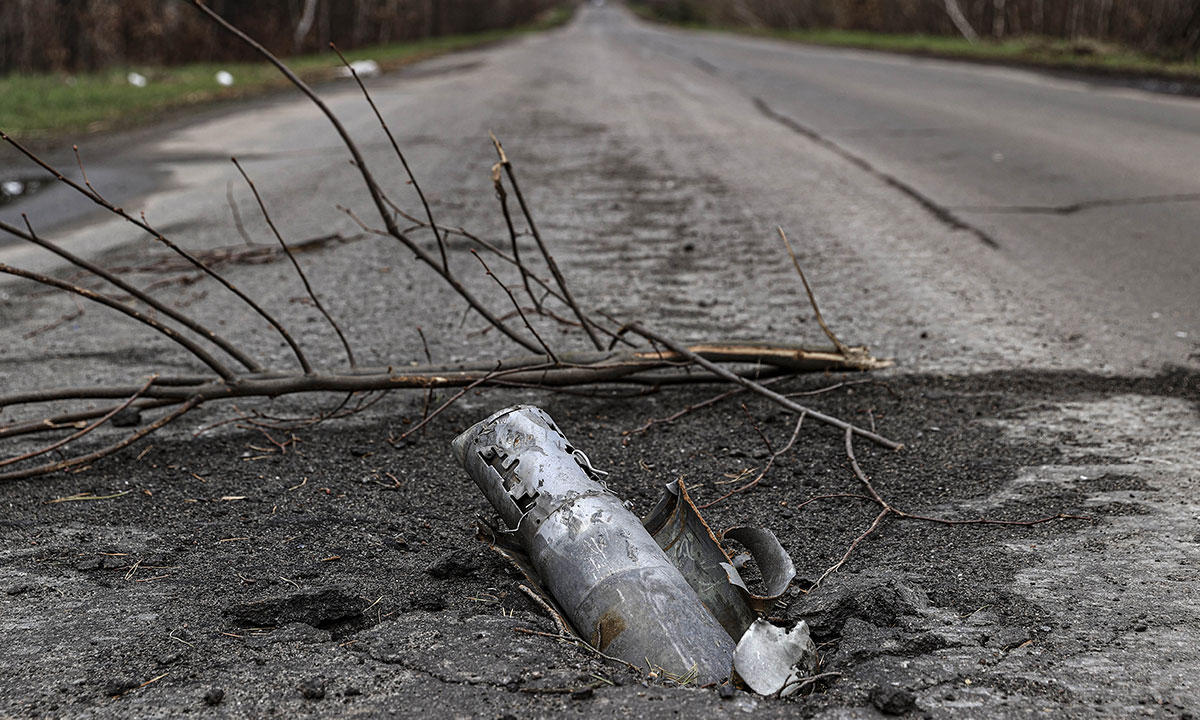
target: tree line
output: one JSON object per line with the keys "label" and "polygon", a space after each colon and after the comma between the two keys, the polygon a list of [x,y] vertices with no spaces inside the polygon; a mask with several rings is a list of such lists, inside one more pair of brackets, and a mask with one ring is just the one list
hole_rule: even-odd
{"label": "tree line", "polygon": [[[198,61],[236,61],[253,59],[249,50],[221,36],[216,28],[183,0],[1,0],[0,5],[0,72],[88,71],[113,66],[144,64],[173,64]],[[207,5],[281,55],[326,50],[330,41],[347,48],[509,27],[531,21],[559,0],[254,0],[208,0]]]}
{"label": "tree line", "polygon": [[647,0],[643,3],[665,17],[679,21],[745,25],[768,28],[791,29],[819,28],[941,35],[960,35],[1001,38],[1034,35],[1073,40],[1094,40],[1118,43],[1170,59],[1195,59],[1200,49],[1200,3],[1195,0]]}

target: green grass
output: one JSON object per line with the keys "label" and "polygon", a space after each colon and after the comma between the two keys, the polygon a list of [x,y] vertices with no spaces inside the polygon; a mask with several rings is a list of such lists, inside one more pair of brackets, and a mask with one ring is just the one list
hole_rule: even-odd
{"label": "green grass", "polygon": [[[930,36],[835,30],[765,30],[740,27],[720,27],[704,26],[693,23],[675,23],[695,29],[729,31],[814,45],[863,49],[984,62],[1037,66],[1055,69],[1089,71],[1113,74],[1143,75],[1194,80],[1200,79],[1200,61],[1171,61],[1137,52],[1124,47],[1087,40],[1072,41],[1032,36],[999,41],[985,40],[972,44],[957,36]],[[644,6],[634,5],[635,12],[644,18],[660,21],[672,21],[656,14]]]}
{"label": "green grass", "polygon": [[[51,139],[150,123],[172,111],[213,101],[253,96],[289,86],[288,82],[268,63],[203,63],[169,67],[127,67],[71,76],[58,74],[11,75],[0,78],[0,129],[16,138]],[[385,70],[448,52],[479,46],[522,34],[551,28],[563,24],[571,17],[572,9],[560,6],[535,23],[511,29],[452,36],[345,51],[348,60],[375,59]],[[333,77],[342,63],[331,53],[285,58],[285,62],[306,81],[322,81]],[[227,89],[217,84],[215,74],[224,69],[233,75],[236,83]],[[150,81],[144,88],[133,87],[126,79],[130,71],[137,71]]]}

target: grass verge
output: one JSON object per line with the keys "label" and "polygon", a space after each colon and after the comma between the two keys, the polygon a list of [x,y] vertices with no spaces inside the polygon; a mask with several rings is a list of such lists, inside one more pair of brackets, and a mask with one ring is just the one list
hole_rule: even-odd
{"label": "grass verge", "polygon": [[[179,109],[220,100],[251,97],[290,85],[268,63],[200,63],[169,67],[127,67],[86,74],[14,74],[0,78],[0,129],[17,138],[49,140],[72,135],[147,124]],[[344,53],[350,61],[373,59],[385,70],[453,51],[476,47],[520,35],[560,26],[569,20],[573,10],[565,6],[554,9],[536,22],[516,28],[464,35],[444,36],[417,41],[357,49]],[[341,63],[332,52],[286,58],[288,65],[307,81],[319,82],[334,77]],[[214,77],[221,70],[231,73],[236,81],[232,87],[221,87]],[[129,72],[138,72],[148,80],[143,88],[128,83]]]}
{"label": "grass verge", "polygon": [[1118,76],[1146,77],[1200,83],[1200,62],[1169,61],[1116,45],[1090,40],[1066,40],[1036,36],[1013,38],[1000,41],[985,40],[972,44],[961,37],[895,34],[858,31],[811,29],[807,30],[778,30],[741,27],[718,27],[687,22],[681,23],[659,15],[645,6],[634,4],[633,9],[640,17],[659,22],[667,22],[692,29],[732,32],[822,46],[854,48],[978,62],[1027,66],[1066,71],[1088,72]]}

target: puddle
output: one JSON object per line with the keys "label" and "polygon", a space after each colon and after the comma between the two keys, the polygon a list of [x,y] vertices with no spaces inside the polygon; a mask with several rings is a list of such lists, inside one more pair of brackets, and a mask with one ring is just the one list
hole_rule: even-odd
{"label": "puddle", "polygon": [[24,177],[0,180],[0,207],[15,202],[25,197],[35,194],[49,185],[49,181],[42,178]]}

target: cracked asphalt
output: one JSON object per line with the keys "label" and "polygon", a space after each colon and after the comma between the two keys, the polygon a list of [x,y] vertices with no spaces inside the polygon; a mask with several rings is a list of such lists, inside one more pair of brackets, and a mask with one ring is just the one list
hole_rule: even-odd
{"label": "cracked asphalt", "polygon": [[[795,421],[759,400],[728,401],[637,437],[624,432],[717,393],[706,387],[584,397],[518,389],[468,394],[414,441],[395,448],[386,441],[422,415],[421,393],[389,395],[357,416],[300,431],[285,450],[229,422],[234,408],[214,403],[122,454],[79,473],[0,485],[0,717],[371,717],[730,716],[871,718],[886,710],[928,717],[1193,717],[1200,712],[1200,533],[1199,370],[1195,163],[1200,104],[1016,70],[823,49],[647,25],[611,6],[585,9],[563,30],[438,59],[370,83],[441,221],[492,238],[506,237],[491,186],[488,129],[503,139],[541,226],[581,301],[685,339],[822,340],[773,227],[786,227],[830,323],[842,337],[898,362],[866,383],[830,389],[841,378],[801,377],[781,384],[824,412],[870,423],[907,446],[900,454],[859,445],[858,458],[890,503],[923,516],[1025,520],[1063,512],[1092,518],[1020,528],[888,520],[823,587],[805,592],[878,512],[853,498],[802,504],[813,496],[856,492],[838,433],[807,424],[792,454],[757,487],[705,512],[714,528],[749,523],[772,528],[794,557],[801,578],[779,615],[811,622],[829,678],[811,695],[781,700],[648,683],[581,650],[517,630],[554,630],[510,569],[473,539],[472,521],[486,505],[448,453],[453,435],[499,407],[517,402],[539,403],[643,514],[664,484],[682,476],[701,503],[762,464],[766,452],[746,412],[774,442],[785,442]],[[368,217],[368,201],[333,132],[303,99],[283,95],[195,112],[158,127],[81,142],[92,182],[193,249],[241,244],[228,197],[252,238],[269,238],[228,156],[240,157],[288,240],[358,232],[337,204]],[[444,287],[386,240],[368,235],[299,256],[365,365],[422,362],[421,327],[438,361],[513,353]],[[69,299],[0,281],[0,392],[197,371],[193,358],[98,309],[26,338],[76,307]],[[6,222],[24,211],[47,237],[115,266],[161,257],[134,229],[53,187],[0,209]],[[294,328],[317,365],[341,363],[339,342],[307,304],[286,265],[229,265],[227,275]],[[158,291],[276,368],[295,365],[285,344],[214,285],[171,282]],[[337,83],[320,88],[401,205],[419,207],[356,89]],[[466,242],[451,242],[450,257],[466,283],[500,308],[508,301],[479,271]],[[304,417],[338,404],[329,396],[238,404],[241,411]],[[0,244],[0,262],[65,271],[29,247]],[[562,348],[580,339],[547,321],[541,329]],[[45,148],[47,158],[71,168],[70,146]],[[6,150],[0,174],[31,172]],[[147,271],[133,276],[143,286],[174,277]],[[0,425],[28,415],[29,409],[5,407]],[[109,499],[52,502],[84,492]],[[33,446],[6,439],[5,456]]]}

